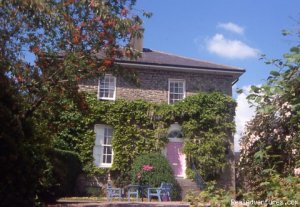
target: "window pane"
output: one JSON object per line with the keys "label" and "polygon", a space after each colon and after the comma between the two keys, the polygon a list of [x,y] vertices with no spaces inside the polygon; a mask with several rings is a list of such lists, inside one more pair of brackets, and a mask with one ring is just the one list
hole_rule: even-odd
{"label": "window pane", "polygon": [[115,79],[114,77],[110,75],[106,75],[106,76],[101,78],[100,81],[99,88],[99,98],[107,98],[112,99],[114,98],[115,86]]}
{"label": "window pane", "polygon": [[107,97],[112,98],[114,97],[114,90],[108,90],[108,92]]}
{"label": "window pane", "polygon": [[108,155],[107,158],[107,162],[105,163],[112,163],[112,155]]}
{"label": "window pane", "polygon": [[170,80],[169,85],[169,103],[173,103],[177,101],[182,100],[184,97],[184,92],[185,94],[184,87],[184,80]]}
{"label": "window pane", "polygon": [[107,154],[110,155],[112,154],[112,147],[107,147]]}
{"label": "window pane", "polygon": [[106,90],[101,89],[100,92],[100,97],[108,97],[109,92]]}
{"label": "window pane", "polygon": [[110,88],[114,88],[114,79],[112,78],[110,80],[109,78],[108,84],[109,89]]}
{"label": "window pane", "polygon": [[103,158],[103,163],[107,163],[107,155],[104,155]]}
{"label": "window pane", "polygon": [[174,98],[174,94],[170,94],[170,100],[171,102]]}
{"label": "window pane", "polygon": [[102,154],[103,158],[102,162],[105,163],[106,163],[106,159],[107,155],[106,150],[107,152],[106,147],[103,147],[103,156]]}
{"label": "window pane", "polygon": [[103,158],[102,162],[105,163],[111,163],[112,161],[112,147],[104,146],[103,149]]}
{"label": "window pane", "polygon": [[112,162],[112,148],[111,144],[112,136],[113,131],[112,128],[104,128],[104,136],[102,152],[103,152],[102,157],[102,162],[107,164],[111,164]]}
{"label": "window pane", "polygon": [[104,142],[102,142],[106,145],[111,145],[112,133],[112,129],[110,128],[105,128],[104,135]]}

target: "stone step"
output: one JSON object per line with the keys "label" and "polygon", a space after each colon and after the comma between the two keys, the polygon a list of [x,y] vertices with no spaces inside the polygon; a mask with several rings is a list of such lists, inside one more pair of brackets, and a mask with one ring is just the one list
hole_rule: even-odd
{"label": "stone step", "polygon": [[64,200],[66,201],[61,201],[54,204],[48,204],[47,207],[188,207],[191,205],[187,202],[177,202],[179,201],[173,202],[129,202],[123,201],[103,202],[93,202],[81,201],[73,202],[75,201],[70,201]]}
{"label": "stone step", "polygon": [[197,185],[196,182],[190,179],[178,178],[176,178],[176,179],[178,183],[181,188],[182,192],[181,195],[184,200],[185,195],[189,192],[194,193],[192,194],[196,194],[195,195],[200,193],[200,190]]}

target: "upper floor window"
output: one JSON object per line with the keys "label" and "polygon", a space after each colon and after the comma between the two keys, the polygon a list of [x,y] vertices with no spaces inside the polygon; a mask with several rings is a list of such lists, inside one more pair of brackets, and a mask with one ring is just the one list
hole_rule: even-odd
{"label": "upper floor window", "polygon": [[116,88],[116,77],[115,77],[111,75],[105,75],[99,79],[98,93],[98,97],[99,99],[108,100],[115,100]]}
{"label": "upper floor window", "polygon": [[185,80],[181,79],[169,79],[169,83],[168,97],[168,103],[171,104],[176,103],[174,102],[179,101],[185,98],[186,93],[185,84]]}
{"label": "upper floor window", "polygon": [[93,152],[94,156],[94,162],[97,166],[102,167],[111,167],[113,161],[113,157],[112,140],[113,131],[112,127],[106,125],[98,124],[95,127],[96,136],[94,150]]}

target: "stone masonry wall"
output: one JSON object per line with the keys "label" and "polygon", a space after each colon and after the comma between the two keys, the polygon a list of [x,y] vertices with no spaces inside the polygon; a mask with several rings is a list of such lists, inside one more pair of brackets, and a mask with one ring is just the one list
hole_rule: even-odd
{"label": "stone masonry wall", "polygon": [[[116,99],[121,98],[129,100],[139,99],[143,99],[147,101],[156,102],[168,102],[168,79],[184,79],[186,82],[186,88],[187,96],[192,95],[198,92],[203,91],[207,92],[214,91],[220,91],[226,94],[231,96],[232,92],[232,85],[233,79],[231,76],[227,76],[214,74],[207,74],[192,72],[185,72],[163,71],[147,69],[141,69],[137,70],[138,76],[140,80],[140,88],[131,83],[125,80],[121,77],[117,77]],[[86,91],[93,92],[97,93],[98,87],[98,79],[83,81],[79,86],[81,90]]]}
{"label": "stone masonry wall", "polygon": [[[168,102],[168,79],[184,79],[186,83],[186,88],[187,96],[192,95],[198,92],[205,91],[203,92],[220,91],[231,96],[232,94],[232,83],[235,79],[233,77],[229,76],[214,74],[208,74],[193,72],[178,72],[161,70],[141,69],[136,71],[140,80],[140,88],[118,76],[117,78],[116,99],[121,98],[129,100],[142,99],[153,102]],[[218,184],[234,189],[235,183],[235,177],[233,149],[233,137],[229,137],[231,146],[227,155],[227,162]],[[97,93],[98,89],[98,78],[94,78],[96,79],[83,81],[79,86],[80,90]]]}

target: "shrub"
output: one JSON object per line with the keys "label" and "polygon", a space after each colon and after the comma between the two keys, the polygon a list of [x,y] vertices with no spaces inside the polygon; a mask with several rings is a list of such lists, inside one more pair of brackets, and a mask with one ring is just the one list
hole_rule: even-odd
{"label": "shrub", "polygon": [[90,197],[100,197],[101,195],[104,196],[104,195],[101,188],[99,187],[87,187],[86,191],[86,195]]}
{"label": "shrub", "polygon": [[140,156],[135,159],[132,165],[131,178],[133,184],[149,185],[152,187],[159,187],[162,182],[166,182],[173,184],[172,192],[172,196],[171,194],[173,200],[180,199],[181,190],[176,180],[173,175],[172,169],[167,160],[163,155],[156,153],[145,154]]}
{"label": "shrub", "polygon": [[195,195],[192,193],[186,195],[185,200],[186,200],[190,203],[191,207],[199,206],[206,206],[225,207],[230,207],[231,205],[231,200],[233,197],[231,192],[221,188],[217,188],[215,181],[210,181],[212,182],[208,182],[206,187],[199,195]]}
{"label": "shrub", "polygon": [[76,181],[78,176],[81,171],[81,166],[80,161],[77,154],[73,152],[56,149],[48,150],[47,154],[49,158],[48,167],[49,173],[45,181],[49,183],[46,186],[41,192],[40,195],[42,199],[47,202],[52,202],[56,199],[60,197],[66,196],[70,196],[75,194],[75,189]]}
{"label": "shrub", "polygon": [[63,196],[73,195],[74,191],[77,177],[81,171],[81,166],[80,161],[77,154],[73,152],[56,149],[52,151],[53,158],[52,160],[54,167],[54,174],[60,184],[60,186],[58,189],[58,193]]}
{"label": "shrub", "polygon": [[248,200],[262,200],[267,201],[271,203],[273,200],[273,205],[276,201],[277,202],[281,205],[285,203],[290,203],[294,202],[298,204],[300,199],[300,177],[295,176],[291,176],[283,177],[278,174],[272,174],[269,178],[259,184],[261,192],[251,191],[246,193],[242,196]]}

